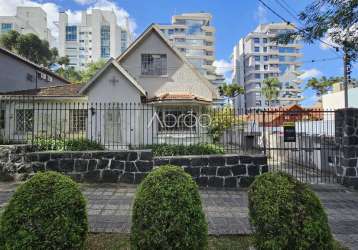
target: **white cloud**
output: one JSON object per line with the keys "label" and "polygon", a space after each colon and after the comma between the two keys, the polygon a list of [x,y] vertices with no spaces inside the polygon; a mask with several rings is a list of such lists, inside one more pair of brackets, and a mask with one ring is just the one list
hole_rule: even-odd
{"label": "white cloud", "polygon": [[231,82],[233,78],[233,63],[231,60],[230,62],[223,59],[219,60],[215,60],[213,64],[216,68],[216,74],[224,75],[226,81],[231,83]]}
{"label": "white cloud", "polygon": [[86,5],[91,4],[95,2],[94,0],[74,0],[75,2],[82,5]]}
{"label": "white cloud", "polygon": [[298,77],[302,80],[306,80],[314,77],[318,77],[322,75],[322,72],[315,68],[311,68],[311,69],[304,70],[304,71],[305,72]]}
{"label": "white cloud", "polygon": [[261,4],[259,4],[257,9],[254,14],[254,19],[260,24],[269,22],[268,21],[268,12],[266,8]]}
{"label": "white cloud", "polygon": [[[58,37],[58,29],[54,22],[58,22],[60,6],[54,3],[50,2],[39,2],[28,0],[0,0],[0,16],[14,16],[16,13],[16,6],[35,6],[42,7],[47,14],[48,27],[51,31],[52,35],[56,38]],[[131,18],[128,12],[119,6],[114,2],[110,0],[77,0],[75,1],[88,4],[92,4],[85,10],[89,13],[94,9],[109,10],[114,11],[117,17],[117,23],[122,27],[126,27],[127,19],[130,32],[133,33],[137,26],[135,20]],[[80,22],[81,18],[81,11],[77,11],[67,10],[66,12],[69,16],[69,21],[72,23],[76,23]]]}

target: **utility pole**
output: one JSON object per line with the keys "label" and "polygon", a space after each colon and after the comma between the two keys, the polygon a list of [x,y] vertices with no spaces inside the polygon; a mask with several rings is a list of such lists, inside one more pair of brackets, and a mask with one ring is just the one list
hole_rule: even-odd
{"label": "utility pole", "polygon": [[344,64],[344,102],[345,108],[348,108],[349,105],[348,100],[348,89],[350,82],[351,76],[350,78],[351,71],[351,67],[349,54],[348,54],[346,49],[344,49],[344,58],[343,56]]}

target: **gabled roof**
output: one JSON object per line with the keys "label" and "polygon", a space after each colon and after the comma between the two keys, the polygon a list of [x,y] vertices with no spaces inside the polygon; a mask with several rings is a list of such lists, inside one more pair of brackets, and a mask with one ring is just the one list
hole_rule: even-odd
{"label": "gabled roof", "polygon": [[96,73],[90,80],[87,84],[82,87],[80,91],[81,94],[85,94],[86,92],[95,82],[102,74],[106,69],[112,65],[116,69],[121,73],[122,73],[125,78],[140,92],[142,96],[146,96],[146,92],[130,74],[121,66],[119,64],[114,58],[110,58],[102,68],[98,71]]}
{"label": "gabled roof", "polygon": [[144,39],[152,32],[156,32],[156,33],[163,41],[174,53],[175,55],[179,57],[179,59],[183,61],[194,73],[196,75],[204,82],[211,91],[213,95],[213,99],[217,99],[218,95],[217,90],[214,85],[211,84],[208,79],[205,78],[188,60],[185,56],[174,47],[173,47],[164,35],[157,26],[156,24],[152,24],[125,50],[120,56],[116,57],[116,61],[120,63],[123,59],[127,57],[133,50],[134,49],[139,46],[140,42]]}
{"label": "gabled roof", "polygon": [[67,85],[52,86],[33,89],[24,90],[12,91],[1,94],[1,95],[6,96],[22,96],[41,97],[82,97],[81,93],[80,95],[79,90],[84,86],[80,84],[65,84]]}
{"label": "gabled roof", "polygon": [[68,84],[72,84],[71,82],[57,74],[50,70],[31,61],[15,53],[4,48],[0,47],[0,53],[2,53],[13,58],[22,62],[38,70],[46,73],[52,76],[53,77],[55,77]]}

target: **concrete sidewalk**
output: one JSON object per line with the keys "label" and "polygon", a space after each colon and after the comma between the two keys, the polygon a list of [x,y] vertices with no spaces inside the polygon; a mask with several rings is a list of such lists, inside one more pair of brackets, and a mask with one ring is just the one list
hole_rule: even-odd
{"label": "concrete sidewalk", "polygon": [[[90,232],[108,232],[129,233],[130,229],[131,211],[135,191],[135,187],[128,187],[116,185],[83,184],[82,189],[84,194],[88,200],[88,212],[90,228]],[[216,235],[241,234],[249,234],[251,230],[248,218],[248,207],[247,192],[244,190],[228,191],[222,190],[201,190],[200,192],[204,208],[209,225],[209,233]],[[331,228],[337,240],[341,241],[344,245],[353,249],[358,249],[358,192],[349,190],[339,185],[328,185],[313,185],[313,188],[320,198],[325,208],[328,215]],[[10,197],[14,190],[16,185],[12,183],[0,183],[0,207],[4,205]]]}

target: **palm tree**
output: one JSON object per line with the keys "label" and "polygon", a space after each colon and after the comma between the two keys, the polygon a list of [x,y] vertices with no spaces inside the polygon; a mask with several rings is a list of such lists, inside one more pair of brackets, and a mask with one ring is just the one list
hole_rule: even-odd
{"label": "palm tree", "polygon": [[264,95],[266,100],[268,100],[270,108],[272,100],[276,100],[279,94],[279,80],[276,78],[268,78],[263,81],[264,86],[261,90],[262,94]]}
{"label": "palm tree", "polygon": [[240,95],[244,94],[244,88],[241,86],[237,84],[228,84],[224,83],[223,85],[219,86],[219,92],[221,96],[225,96],[229,98],[234,98]]}

